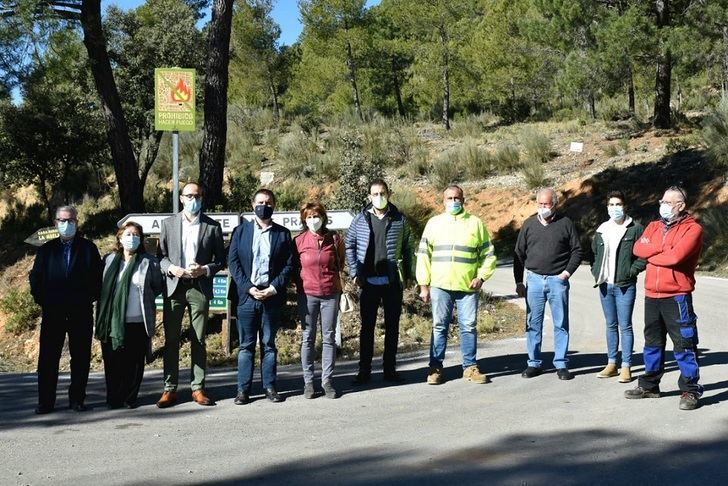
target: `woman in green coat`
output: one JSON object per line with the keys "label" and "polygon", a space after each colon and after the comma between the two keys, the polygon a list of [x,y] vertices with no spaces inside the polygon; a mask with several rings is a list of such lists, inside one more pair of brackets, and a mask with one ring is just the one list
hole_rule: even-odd
{"label": "woman in green coat", "polygon": [[[645,228],[625,213],[625,195],[620,191],[611,191],[607,197],[607,211],[610,219],[600,225],[596,231],[592,243],[594,258],[592,270],[599,292],[606,323],[606,335],[608,362],[605,368],[597,374],[598,379],[619,376],[619,382],[626,383],[631,381],[631,360],[633,349],[634,336],[632,326],[632,316],[636,295],[636,287],[637,275],[645,269],[647,263],[633,254],[633,247]],[[617,360],[620,339],[622,343],[621,370],[618,371]]]}

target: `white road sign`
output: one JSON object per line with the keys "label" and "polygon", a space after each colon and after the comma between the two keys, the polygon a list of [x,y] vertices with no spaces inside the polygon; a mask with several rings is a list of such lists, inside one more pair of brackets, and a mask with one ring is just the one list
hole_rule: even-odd
{"label": "white road sign", "polygon": [[[116,223],[118,228],[128,221],[136,222],[142,226],[145,235],[152,235],[161,233],[161,222],[172,215],[172,213],[146,213],[142,214],[129,214]],[[209,217],[217,221],[221,224],[223,234],[230,234],[240,222],[240,216],[236,213],[204,213]]]}
{"label": "white road sign", "polygon": [[[331,210],[327,212],[328,217],[327,228],[333,230],[347,230],[352,222],[354,216],[350,211],[344,210]],[[273,217],[273,221],[285,227],[291,231],[301,231],[302,225],[299,211],[288,211],[286,212],[274,212]],[[249,221],[253,220],[255,214],[251,212],[249,213],[243,213],[242,217]]]}

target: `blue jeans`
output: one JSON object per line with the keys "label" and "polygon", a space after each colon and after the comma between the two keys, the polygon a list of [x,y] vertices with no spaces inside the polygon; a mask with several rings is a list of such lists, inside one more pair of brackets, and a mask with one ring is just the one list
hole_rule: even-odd
{"label": "blue jeans", "polygon": [[526,327],[528,359],[528,366],[539,368],[542,366],[541,351],[543,323],[546,301],[549,305],[554,327],[554,355],[553,364],[556,369],[566,368],[568,361],[567,355],[569,339],[569,315],[568,308],[570,284],[568,280],[562,280],[557,276],[541,275],[528,271],[527,276],[527,292],[526,296],[527,310],[527,323]]}
{"label": "blue jeans", "polygon": [[632,316],[636,295],[636,285],[621,287],[606,283],[602,283],[599,288],[601,302],[606,322],[606,332],[608,363],[616,365],[620,338],[622,342],[622,367],[630,367],[634,338],[632,324]]}
{"label": "blue jeans", "polygon": [[433,325],[430,353],[430,366],[437,367],[442,367],[446,351],[448,332],[455,305],[457,304],[458,320],[460,335],[460,346],[463,359],[463,369],[476,364],[477,331],[476,327],[479,292],[452,291],[431,287],[430,294],[432,303]]}
{"label": "blue jeans", "polygon": [[282,306],[276,298],[274,302],[263,303],[248,296],[245,302],[237,307],[237,326],[240,343],[238,359],[238,391],[250,393],[252,384],[256,346],[258,337],[261,345],[261,367],[262,383],[264,388],[276,387],[277,361],[277,349],[275,343],[276,334],[280,321],[280,310]]}

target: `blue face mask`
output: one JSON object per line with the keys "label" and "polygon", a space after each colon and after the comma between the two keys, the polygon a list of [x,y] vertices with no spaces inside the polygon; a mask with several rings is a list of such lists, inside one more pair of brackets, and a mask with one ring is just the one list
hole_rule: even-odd
{"label": "blue face mask", "polygon": [[673,214],[673,207],[668,204],[660,204],[659,211],[661,218],[668,221],[672,219],[674,215]]}
{"label": "blue face mask", "polygon": [[612,221],[621,221],[624,217],[624,211],[623,207],[619,206],[610,206],[612,207],[608,207],[608,213]]}
{"label": "blue face mask", "polygon": [[141,241],[139,235],[123,235],[120,240],[122,247],[126,250],[131,251],[135,251],[139,246]]}
{"label": "blue face mask", "polygon": [[75,236],[76,230],[76,223],[69,221],[58,222],[57,229],[61,237],[68,238]]}
{"label": "blue face mask", "polygon": [[199,213],[201,209],[202,205],[201,199],[195,199],[189,200],[185,200],[184,205],[184,209],[188,214],[195,215]]}
{"label": "blue face mask", "polygon": [[263,204],[257,206],[255,206],[254,211],[256,216],[261,220],[267,220],[271,219],[273,212],[273,207]]}
{"label": "blue face mask", "polygon": [[459,201],[448,201],[446,204],[446,208],[449,214],[453,215],[457,215],[458,214],[462,211],[463,207],[462,203]]}

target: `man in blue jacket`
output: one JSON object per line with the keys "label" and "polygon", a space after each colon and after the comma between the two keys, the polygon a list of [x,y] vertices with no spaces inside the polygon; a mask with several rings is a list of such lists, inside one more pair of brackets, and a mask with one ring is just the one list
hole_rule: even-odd
{"label": "man in blue jacket", "polygon": [[361,289],[360,300],[361,321],[359,370],[354,382],[357,386],[370,382],[374,342],[374,331],[379,304],[383,304],[385,333],[383,364],[384,380],[395,382],[404,381],[396,371],[396,357],[404,283],[414,278],[414,253],[415,245],[407,219],[389,200],[390,193],[386,182],[380,179],[370,182],[368,203],[352,222],[345,240],[346,255],[351,277]]}
{"label": "man in blue jacket", "polygon": [[272,402],[277,403],[285,400],[277,393],[276,384],[277,350],[275,339],[286,297],[286,289],[293,267],[293,246],[290,231],[272,220],[276,197],[269,189],[258,189],[253,198],[254,220],[241,223],[233,233],[229,250],[229,271],[236,288],[232,293],[233,303],[237,305],[237,325],[240,341],[238,361],[238,391],[234,404],[243,405],[250,402],[256,344],[259,334],[262,348],[261,371],[265,395]]}

